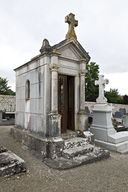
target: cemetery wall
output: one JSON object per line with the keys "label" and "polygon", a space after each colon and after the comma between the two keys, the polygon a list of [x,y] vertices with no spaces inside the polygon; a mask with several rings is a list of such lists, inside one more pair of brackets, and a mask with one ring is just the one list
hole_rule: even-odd
{"label": "cemetery wall", "polygon": [[4,111],[5,109],[6,111],[7,112],[15,112],[16,104],[16,100],[15,96],[5,95],[0,95],[0,110]]}
{"label": "cemetery wall", "polygon": [[[113,113],[117,111],[119,111],[120,108],[125,108],[127,113],[128,113],[128,105],[120,104],[112,104],[113,109]],[[89,106],[88,107],[91,112],[94,106],[95,102],[85,102],[85,106]],[[111,104],[110,103],[110,105],[111,105]]]}

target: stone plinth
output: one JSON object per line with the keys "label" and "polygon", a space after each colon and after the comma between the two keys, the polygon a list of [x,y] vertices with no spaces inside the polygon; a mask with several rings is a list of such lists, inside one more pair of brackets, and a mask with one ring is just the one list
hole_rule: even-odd
{"label": "stone plinth", "polygon": [[78,122],[79,126],[79,130],[83,131],[87,130],[88,126],[88,116],[85,111],[81,111],[78,113],[79,121]]}
{"label": "stone plinth", "polygon": [[48,137],[57,137],[61,135],[61,115],[60,115],[56,113],[50,113],[49,116],[49,124]]}
{"label": "stone plinth", "polygon": [[116,151],[122,153],[128,152],[128,133],[127,131],[123,132],[116,132],[112,124],[112,119],[111,121],[112,115],[112,106],[111,106],[106,103],[104,104],[97,104],[94,106],[93,113],[93,123],[90,129],[92,133],[93,133],[95,137],[95,141],[96,143],[101,145],[107,148],[108,149]]}
{"label": "stone plinth", "polygon": [[29,132],[29,131],[24,130],[14,127],[16,128],[11,128],[11,134],[16,140],[20,142],[30,150],[37,151],[35,152],[42,156],[42,159],[47,158],[55,158],[56,156],[60,156],[63,148],[63,141],[61,137],[52,137],[44,138],[41,136],[37,134]]}
{"label": "stone plinth", "polygon": [[94,106],[93,113],[93,121],[92,125],[90,129],[93,134],[94,134],[95,138],[95,139],[104,140],[102,141],[107,141],[108,139],[108,135],[116,133],[115,129],[113,127],[111,119],[112,117],[112,107],[107,104],[97,104]]}

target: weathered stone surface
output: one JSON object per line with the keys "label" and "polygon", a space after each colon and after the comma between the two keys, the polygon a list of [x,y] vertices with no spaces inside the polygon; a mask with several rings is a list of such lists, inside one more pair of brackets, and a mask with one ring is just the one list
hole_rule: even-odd
{"label": "weathered stone surface", "polygon": [[7,150],[4,146],[0,146],[0,153],[6,152]]}
{"label": "weathered stone surface", "polygon": [[62,152],[63,146],[63,142],[62,138],[57,137],[48,138],[44,138],[36,134],[28,132],[28,131],[23,130],[19,128],[11,128],[11,134],[16,140],[20,142],[24,145],[28,147],[28,149],[33,150],[42,155],[42,158],[47,158],[45,157],[51,158],[55,158],[56,156],[60,156]]}
{"label": "weathered stone surface", "polygon": [[75,138],[69,139],[66,141],[65,142],[64,149],[62,153],[64,157],[68,158],[72,158],[79,155],[82,155],[89,152],[93,151],[94,147],[94,146],[88,143],[87,140],[88,139],[82,138],[77,137]]}
{"label": "weathered stone surface", "polygon": [[86,138],[75,137],[75,138],[68,139],[65,141],[64,148],[62,152],[62,155],[59,157],[55,156],[57,157],[53,159],[51,158],[47,158],[43,159],[43,162],[50,167],[57,169],[67,169],[79,166],[85,164],[90,163],[106,158],[108,158],[110,155],[109,151],[105,150],[90,144],[89,142],[88,144],[88,139]]}
{"label": "weathered stone surface", "polygon": [[100,149],[95,147],[89,143],[88,137],[84,138],[79,137],[75,137],[68,139],[64,140],[60,137],[55,138],[43,139],[43,138],[33,134],[31,134],[18,128],[12,128],[11,130],[11,134],[12,134],[14,138],[22,142],[23,145],[27,146],[30,150],[34,150],[40,154],[42,155],[42,159],[44,163],[53,168],[62,169],[66,169],[93,162],[103,158],[107,158],[111,155],[110,154],[107,150]]}
{"label": "weathered stone surface", "polygon": [[97,148],[97,151],[96,148],[94,152],[91,152],[84,155],[75,157],[73,158],[68,159],[63,157],[61,157],[54,159],[50,159],[46,158],[43,162],[48,166],[55,169],[60,169],[60,170],[73,168],[82,165],[95,162],[100,160],[108,158],[110,155],[109,151]]}
{"label": "weathered stone surface", "polygon": [[26,170],[25,161],[19,157],[15,154],[10,151],[6,151],[8,150],[3,147],[1,147],[0,156],[0,176],[10,176],[21,172],[25,172]]}

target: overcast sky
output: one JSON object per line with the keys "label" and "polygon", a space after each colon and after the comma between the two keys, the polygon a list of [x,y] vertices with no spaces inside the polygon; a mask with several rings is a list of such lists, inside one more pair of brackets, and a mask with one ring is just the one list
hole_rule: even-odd
{"label": "overcast sky", "polygon": [[39,53],[43,38],[48,38],[51,45],[58,43],[64,39],[67,32],[68,25],[64,22],[65,16],[71,12],[75,14],[78,21],[78,27],[76,28],[76,32],[78,40],[89,54],[91,57],[91,61],[95,61],[100,67],[100,73],[105,75],[106,78],[109,78],[110,83],[107,87],[107,91],[110,88],[117,88],[120,94],[128,94],[128,0],[54,0],[0,0],[0,76],[8,79],[11,86],[14,90],[15,84],[15,74],[12,70],[15,68],[26,62]]}

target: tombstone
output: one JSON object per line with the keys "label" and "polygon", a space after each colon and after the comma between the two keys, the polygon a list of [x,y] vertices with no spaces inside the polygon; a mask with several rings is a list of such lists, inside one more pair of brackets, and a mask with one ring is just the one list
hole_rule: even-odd
{"label": "tombstone", "polygon": [[124,115],[122,119],[123,123],[123,124],[127,129],[128,127],[128,115]]}
{"label": "tombstone", "polygon": [[123,116],[123,113],[119,111],[116,111],[114,115],[115,118],[120,118],[120,120]]}
{"label": "tombstone", "polygon": [[16,75],[16,127],[22,129],[16,129],[22,132],[23,128],[27,132],[36,134],[40,136],[45,140],[48,139],[53,141],[56,137],[56,143],[62,141],[62,134],[67,132],[68,130],[73,131],[79,130],[84,131],[87,125],[86,122],[88,117],[87,117],[85,109],[85,79],[86,65],[90,59],[89,55],[77,40],[74,28],[79,24],[75,17],[72,13],[65,17],[65,22],[69,25],[67,34],[64,40],[57,44],[51,46],[48,40],[44,39],[40,50],[40,54],[33,58],[29,61],[21,66],[20,66],[15,69]]}
{"label": "tombstone", "polygon": [[126,109],[124,108],[120,108],[119,111],[123,114],[121,115],[126,115]]}
{"label": "tombstone", "polygon": [[93,133],[95,137],[95,141],[97,144],[107,148],[108,149],[116,151],[122,153],[128,152],[128,133],[127,131],[117,132],[116,131],[113,126],[112,123],[112,106],[107,103],[107,99],[104,96],[104,92],[105,84],[109,81],[105,81],[103,76],[100,76],[98,82],[95,83],[99,85],[99,96],[93,110],[93,121],[92,125],[90,129],[92,133]]}
{"label": "tombstone", "polygon": [[25,161],[18,156],[12,152],[7,150],[5,147],[1,146],[0,147],[0,177],[6,177],[11,176],[15,174],[21,173],[22,172],[26,172],[26,168]]}

